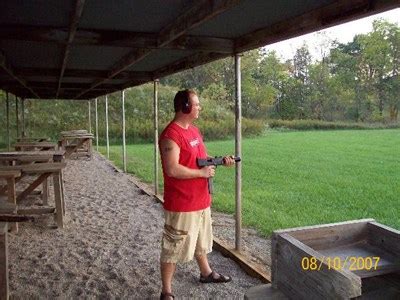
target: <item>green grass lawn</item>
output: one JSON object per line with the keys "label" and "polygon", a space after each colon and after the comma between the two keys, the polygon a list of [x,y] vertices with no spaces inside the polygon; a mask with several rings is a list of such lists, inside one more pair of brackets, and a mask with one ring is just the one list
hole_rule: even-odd
{"label": "green grass lawn", "polygon": [[[400,129],[389,130],[280,132],[272,131],[261,137],[242,140],[242,207],[244,224],[256,227],[267,236],[275,229],[342,221],[363,218],[373,218],[389,226],[400,229]],[[234,168],[218,167],[214,182],[213,207],[220,211],[233,213],[235,208],[234,187]],[[153,170],[153,145],[127,145],[128,159],[128,171],[148,182],[152,182]],[[210,155],[220,155],[234,153],[234,140],[210,142],[206,143]],[[110,159],[120,166],[122,146],[112,146],[110,150]],[[105,147],[101,147],[101,152],[105,154]]]}

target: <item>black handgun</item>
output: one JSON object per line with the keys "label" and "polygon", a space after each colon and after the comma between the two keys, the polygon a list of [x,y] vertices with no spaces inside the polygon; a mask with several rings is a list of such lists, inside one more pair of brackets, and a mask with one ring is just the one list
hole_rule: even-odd
{"label": "black handgun", "polygon": [[[201,168],[207,166],[212,166],[212,165],[216,167],[219,165],[223,165],[224,163],[224,157],[217,157],[217,156],[213,158],[212,157],[205,159],[203,159],[197,158],[197,166]],[[211,177],[209,178],[208,179],[208,189],[210,194],[213,194],[213,184],[212,177]],[[240,162],[242,158],[238,157],[234,157],[232,158],[236,161],[234,162]]]}

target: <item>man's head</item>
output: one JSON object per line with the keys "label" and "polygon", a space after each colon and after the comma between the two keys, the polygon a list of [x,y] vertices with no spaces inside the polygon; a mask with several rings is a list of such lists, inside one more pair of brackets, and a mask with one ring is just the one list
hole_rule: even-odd
{"label": "man's head", "polygon": [[175,113],[180,113],[180,112],[185,115],[191,116],[195,119],[197,119],[199,114],[200,108],[198,97],[195,91],[187,89],[177,92],[177,93],[174,98],[174,107]]}

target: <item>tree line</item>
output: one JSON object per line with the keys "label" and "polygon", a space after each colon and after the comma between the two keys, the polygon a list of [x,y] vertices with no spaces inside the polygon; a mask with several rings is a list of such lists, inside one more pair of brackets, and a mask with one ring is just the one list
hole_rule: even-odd
{"label": "tree line", "polygon": [[[369,33],[356,35],[352,41],[344,44],[325,39],[320,46],[321,58],[313,61],[307,43],[297,49],[293,58],[283,62],[275,51],[264,51],[262,48],[245,53],[242,58],[242,78],[243,116],[252,119],[281,119],[286,120],[305,119],[329,121],[370,122],[397,122],[400,103],[400,29],[398,24],[379,19],[373,22],[373,30]],[[162,82],[174,86],[197,87],[201,92],[202,96],[214,100],[216,104],[232,109],[234,94],[234,67],[232,58],[228,58],[165,78]]]}

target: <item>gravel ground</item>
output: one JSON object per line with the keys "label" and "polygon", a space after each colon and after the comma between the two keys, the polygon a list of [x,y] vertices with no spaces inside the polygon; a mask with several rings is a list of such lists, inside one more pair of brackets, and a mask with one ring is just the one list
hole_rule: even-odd
{"label": "gravel ground", "polygon": [[[19,234],[9,234],[10,297],[16,299],[93,298],[154,299],[159,297],[160,287],[159,259],[161,234],[163,226],[163,213],[162,206],[135,186],[130,175],[120,173],[104,158],[95,154],[92,160],[69,160],[64,173],[66,206],[65,229],[55,229],[53,217],[45,216],[32,223],[21,223]],[[195,262],[178,265],[173,284],[174,293],[178,299],[241,299],[247,289],[262,282],[247,275],[231,260],[215,251],[209,255],[210,263],[215,270],[233,276],[233,282],[221,285],[205,285],[198,282],[199,272]],[[244,230],[245,250],[253,249],[252,260],[268,264],[269,250],[270,246],[269,241],[259,237],[254,230]],[[226,241],[232,241],[234,228],[232,216],[214,213],[215,235]]]}

